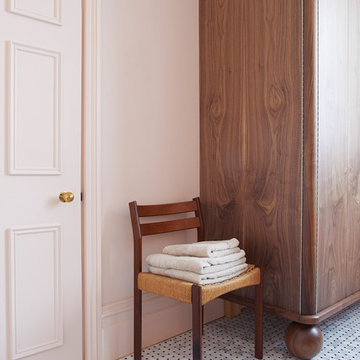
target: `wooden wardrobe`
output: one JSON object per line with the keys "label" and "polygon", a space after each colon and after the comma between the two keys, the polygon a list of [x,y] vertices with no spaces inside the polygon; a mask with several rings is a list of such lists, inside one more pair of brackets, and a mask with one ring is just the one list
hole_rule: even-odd
{"label": "wooden wardrobe", "polygon": [[[300,324],[308,325],[309,329],[305,337],[309,342],[314,341],[314,353],[321,349],[321,333],[314,339],[314,326],[345,307],[360,299],[360,0],[199,0],[200,31],[201,199],[203,205],[207,239],[224,239],[237,236],[247,253],[248,262],[263,265],[265,273],[265,309]],[[306,331],[307,327],[292,325],[294,331]],[[289,349],[300,358],[309,358],[306,354]],[[295,336],[286,343],[297,346]],[[241,293],[251,300],[252,293]]]}

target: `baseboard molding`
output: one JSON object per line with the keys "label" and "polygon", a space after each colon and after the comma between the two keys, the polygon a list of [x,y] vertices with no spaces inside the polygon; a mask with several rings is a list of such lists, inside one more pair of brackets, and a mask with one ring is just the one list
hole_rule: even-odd
{"label": "baseboard molding", "polygon": [[[102,315],[102,319],[112,318],[122,313],[126,312],[133,311],[133,297],[131,296],[103,306]],[[143,314],[150,310],[149,304],[155,301],[157,305],[163,309],[170,306],[174,306],[179,305],[179,302],[159,296],[159,295],[148,293],[143,294]]]}
{"label": "baseboard molding", "polygon": [[[184,332],[191,328],[191,305],[149,293],[143,294],[143,347],[147,347]],[[133,352],[133,297],[128,297],[104,306],[103,305],[102,318],[102,360],[115,360],[128,354]],[[211,321],[217,318],[222,317],[224,313],[223,300],[216,300],[206,305],[205,316],[205,321]]]}

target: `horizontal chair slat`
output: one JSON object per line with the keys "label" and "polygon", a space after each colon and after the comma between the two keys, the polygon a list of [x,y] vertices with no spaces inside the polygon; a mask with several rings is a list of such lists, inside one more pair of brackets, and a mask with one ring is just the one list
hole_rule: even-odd
{"label": "horizontal chair slat", "polygon": [[151,223],[145,224],[141,224],[140,227],[142,236],[149,235],[164,233],[174,231],[185,230],[200,227],[200,222],[199,218],[195,217],[194,218],[190,218],[160,222]]}
{"label": "horizontal chair slat", "polygon": [[140,217],[153,216],[168,215],[173,214],[184,213],[194,211],[197,209],[197,205],[195,201],[190,201],[184,202],[165,204],[155,205],[141,205],[137,206],[138,214]]}

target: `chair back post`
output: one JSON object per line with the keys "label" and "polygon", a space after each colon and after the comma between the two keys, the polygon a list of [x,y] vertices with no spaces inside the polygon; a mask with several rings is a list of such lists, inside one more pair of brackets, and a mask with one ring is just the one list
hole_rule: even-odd
{"label": "chair back post", "polygon": [[195,211],[195,216],[199,218],[200,223],[200,227],[197,228],[197,241],[204,241],[205,239],[204,223],[203,222],[202,212],[201,208],[200,199],[199,197],[196,197],[192,199],[196,202],[197,208]]}
{"label": "chair back post", "polygon": [[129,202],[129,206],[133,231],[134,245],[134,289],[138,289],[137,283],[138,275],[142,270],[142,238],[140,228],[140,224],[137,207],[137,201]]}

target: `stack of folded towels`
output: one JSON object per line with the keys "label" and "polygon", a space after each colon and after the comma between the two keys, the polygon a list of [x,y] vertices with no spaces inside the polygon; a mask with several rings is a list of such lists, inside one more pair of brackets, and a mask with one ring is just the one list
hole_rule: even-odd
{"label": "stack of folded towels", "polygon": [[156,274],[183,280],[202,285],[211,284],[227,280],[237,276],[246,271],[248,266],[246,263],[245,252],[239,248],[239,241],[234,238],[229,240],[209,241],[205,241],[189,244],[182,244],[166,246],[163,250],[161,254],[155,254],[149,255],[146,259],[150,272]]}

